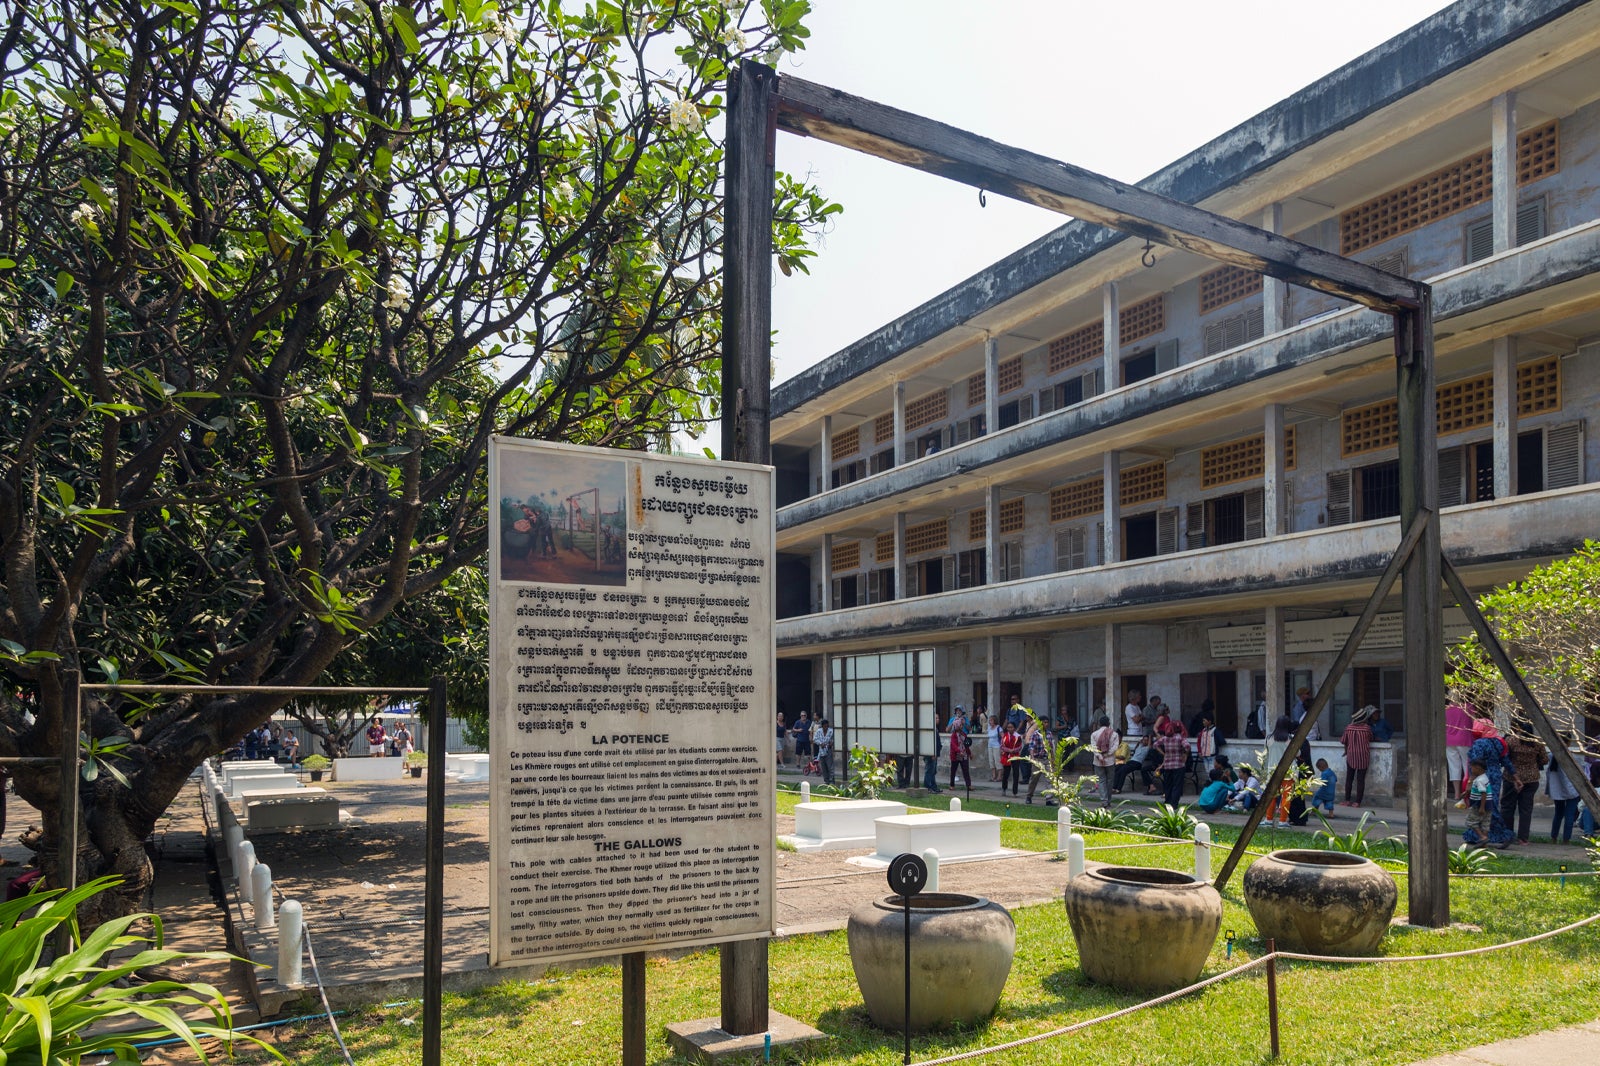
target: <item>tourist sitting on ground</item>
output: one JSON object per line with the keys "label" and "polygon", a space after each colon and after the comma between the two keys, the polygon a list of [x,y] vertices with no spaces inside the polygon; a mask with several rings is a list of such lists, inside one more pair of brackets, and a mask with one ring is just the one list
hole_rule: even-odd
{"label": "tourist sitting on ground", "polygon": [[1246,812],[1252,809],[1259,800],[1262,789],[1262,784],[1249,764],[1242,763],[1237,766],[1238,781],[1234,786],[1229,800],[1226,806],[1230,810],[1237,812]]}
{"label": "tourist sitting on ground", "polygon": [[1209,773],[1209,782],[1202,790],[1196,802],[1200,810],[1207,813],[1216,813],[1224,807],[1233,790],[1218,769],[1212,769]]}
{"label": "tourist sitting on ground", "polygon": [[1322,810],[1331,816],[1335,803],[1337,776],[1325,758],[1319,758],[1316,762],[1317,777],[1321,783],[1311,797],[1310,804],[1312,808]]}
{"label": "tourist sitting on ground", "polygon": [[1238,777],[1228,757],[1218,753],[1213,759],[1213,768],[1222,773],[1223,779],[1231,785],[1237,783]]}

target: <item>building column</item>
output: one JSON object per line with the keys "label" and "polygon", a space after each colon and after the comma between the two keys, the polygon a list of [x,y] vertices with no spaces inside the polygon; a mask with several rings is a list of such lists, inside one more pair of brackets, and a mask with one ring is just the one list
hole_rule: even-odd
{"label": "building column", "polygon": [[1517,122],[1515,93],[1510,91],[1494,98],[1491,104],[1491,143],[1493,248],[1496,255],[1516,246],[1517,180]]}
{"label": "building column", "polygon": [[821,471],[819,491],[827,491],[831,486],[831,468],[833,460],[831,439],[832,433],[832,415],[824,415],[822,421],[820,460]]}
{"label": "building column", "polygon": [[1106,282],[1103,287],[1103,364],[1104,392],[1120,387],[1120,307],[1118,286],[1116,282]]}
{"label": "building column", "polygon": [[[1264,731],[1270,734],[1274,721],[1286,710],[1284,636],[1284,609],[1278,605],[1265,608],[1265,660],[1264,671],[1266,676],[1265,697],[1267,707],[1266,720],[1262,725]],[[1271,770],[1257,766],[1257,770]]]}
{"label": "building column", "polygon": [[986,584],[992,585],[998,582],[998,564],[997,559],[999,512],[1000,503],[998,486],[988,485],[985,491],[985,530],[986,570],[985,576]]}
{"label": "building column", "polygon": [[821,590],[822,594],[822,611],[827,612],[834,609],[832,590],[832,549],[833,533],[824,533],[822,538],[821,557],[820,563],[822,574]]}
{"label": "building column", "polygon": [[998,431],[998,339],[988,335],[985,342],[984,363],[985,387],[984,414],[985,418],[984,427],[987,435]]}
{"label": "building column", "polygon": [[1495,500],[1506,500],[1518,494],[1518,461],[1517,346],[1516,337],[1497,337],[1493,343],[1493,475]]}
{"label": "building column", "polygon": [[1103,457],[1103,513],[1101,556],[1102,565],[1120,561],[1120,452],[1108,450]]}
{"label": "building column", "polygon": [[833,679],[833,666],[834,658],[831,654],[823,653],[822,658],[822,703],[821,712],[826,720],[833,724],[835,717]]}
{"label": "building column", "polygon": [[905,382],[896,382],[894,386],[893,401],[894,462],[897,467],[903,465],[906,461],[905,422]]}
{"label": "building column", "polygon": [[[1287,327],[1287,304],[1288,286],[1286,282],[1266,275],[1263,279],[1263,333],[1271,335]],[[1282,203],[1273,203],[1263,211],[1262,228],[1271,234],[1282,234]]]}
{"label": "building column", "polygon": [[1120,672],[1121,640],[1120,623],[1106,623],[1105,628],[1105,659],[1104,666],[1106,713],[1119,733],[1125,731],[1126,725],[1122,718],[1122,709],[1125,703],[1121,689]]}
{"label": "building column", "polygon": [[1286,455],[1285,410],[1284,405],[1272,404],[1265,408],[1264,449],[1264,536],[1269,539],[1276,537],[1287,531],[1286,526],[1285,489]]}
{"label": "building column", "polygon": [[895,599],[905,599],[908,595],[907,567],[906,558],[906,515],[902,512],[896,514],[894,532],[895,570]]}
{"label": "building column", "polygon": [[989,714],[992,720],[996,713],[1003,711],[1004,707],[1000,706],[998,693],[1000,642],[998,636],[990,635],[987,639],[987,657],[986,680],[987,704]]}

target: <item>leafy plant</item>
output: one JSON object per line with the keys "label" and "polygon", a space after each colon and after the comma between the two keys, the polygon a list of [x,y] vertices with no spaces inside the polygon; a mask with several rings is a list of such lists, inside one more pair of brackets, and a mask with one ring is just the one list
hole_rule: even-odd
{"label": "leafy plant", "polygon": [[403,764],[406,768],[416,767],[425,767],[428,762],[428,756],[426,751],[415,750],[404,755]]}
{"label": "leafy plant", "polygon": [[1119,804],[1116,809],[1101,807],[1074,807],[1072,811],[1073,826],[1104,830],[1111,830],[1127,828],[1135,821],[1123,804]]}
{"label": "leafy plant", "polygon": [[1448,869],[1451,874],[1478,874],[1486,871],[1494,865],[1495,855],[1488,849],[1463,843],[1453,850],[1447,853]]}
{"label": "leafy plant", "polygon": [[[163,948],[162,922],[153,914],[135,914],[104,921],[73,952],[41,965],[46,945],[64,924],[78,941],[77,906],[120,883],[115,878],[101,878],[69,892],[58,890],[40,892],[0,905],[0,992],[8,1007],[0,1026],[0,1063],[76,1064],[85,1058],[112,1055],[119,1064],[142,1061],[136,1045],[149,1040],[176,1036],[203,1062],[210,1062],[201,1039],[220,1039],[231,1054],[235,1036],[256,1044],[281,1061],[284,1057],[268,1044],[233,1031],[231,1010],[223,994],[207,983],[166,980],[137,983],[138,972],[184,960],[230,960],[225,952],[190,953]],[[199,1006],[208,1010],[215,1024],[193,1024],[181,1015]],[[153,935],[130,933],[132,926],[147,920],[153,925]]]}
{"label": "leafy plant", "polygon": [[[1026,757],[1035,772],[1043,775],[1049,784],[1044,793],[1047,798],[1053,797],[1063,804],[1071,804],[1077,802],[1082,786],[1082,779],[1069,781],[1067,768],[1076,754],[1084,747],[1081,742],[1072,738],[1063,736],[1057,740],[1053,747],[1046,745],[1046,758]],[[1048,736],[1047,724],[1029,710],[1028,716],[1032,725],[1041,735]]]}
{"label": "leafy plant", "polygon": [[325,756],[318,754],[312,754],[301,760],[301,767],[307,770],[325,770],[331,765],[331,761]]}
{"label": "leafy plant", "polygon": [[1142,831],[1153,835],[1177,839],[1192,839],[1198,820],[1188,813],[1188,805],[1175,807],[1166,803],[1153,809],[1151,814],[1137,820],[1136,825]]}
{"label": "leafy plant", "polygon": [[862,746],[853,746],[849,755],[849,771],[847,782],[842,786],[821,786],[818,792],[860,799],[876,799],[881,792],[889,789],[894,785],[895,775],[892,764],[884,760],[875,749]]}
{"label": "leafy plant", "polygon": [[1313,833],[1313,839],[1326,850],[1343,852],[1364,857],[1380,856],[1385,850],[1395,857],[1403,857],[1407,850],[1405,838],[1399,834],[1375,839],[1374,834],[1388,828],[1387,823],[1374,819],[1370,811],[1365,811],[1357,825],[1348,833],[1342,834],[1336,833],[1324,815],[1317,811],[1317,816],[1324,828]]}

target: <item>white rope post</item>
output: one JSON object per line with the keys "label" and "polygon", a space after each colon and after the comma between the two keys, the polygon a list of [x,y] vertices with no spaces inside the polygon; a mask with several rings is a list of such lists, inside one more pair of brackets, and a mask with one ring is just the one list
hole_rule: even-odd
{"label": "white rope post", "polygon": [[255,925],[258,932],[268,932],[275,928],[276,923],[273,905],[272,874],[269,866],[264,863],[257,863],[252,870],[252,896],[255,915]]}
{"label": "white rope post", "polygon": [[1063,851],[1067,849],[1072,835],[1072,822],[1070,808],[1064,802],[1057,810],[1058,832],[1057,851]]}
{"label": "white rope post", "polygon": [[800,790],[801,802],[810,802],[811,796],[811,787],[809,781],[802,781],[800,785]]}
{"label": "white rope post", "polygon": [[1081,835],[1074,833],[1069,835],[1067,842],[1068,868],[1069,881],[1085,873],[1085,841]]}
{"label": "white rope post", "polygon": [[1211,829],[1209,825],[1203,822],[1196,825],[1194,838],[1195,844],[1194,852],[1195,878],[1208,883],[1211,879]]}
{"label": "white rope post", "polygon": [[244,839],[243,828],[234,820],[230,818],[225,822],[223,832],[224,847],[228,860],[236,872],[239,865],[239,847]]}
{"label": "white rope post", "polygon": [[245,839],[238,847],[239,863],[235,871],[238,882],[238,893],[241,900],[245,902],[252,902],[251,888],[253,871],[256,863],[254,844]]}
{"label": "white rope post", "polygon": [[949,810],[953,812],[960,812],[962,809],[962,800],[958,797],[953,797],[950,801]]}
{"label": "white rope post", "polygon": [[922,856],[929,872],[925,888],[929,891],[939,891],[939,852],[933,848],[923,849]]}
{"label": "white rope post", "polygon": [[277,977],[279,984],[287,988],[302,985],[303,919],[301,903],[293,900],[286,900],[279,909],[279,931]]}

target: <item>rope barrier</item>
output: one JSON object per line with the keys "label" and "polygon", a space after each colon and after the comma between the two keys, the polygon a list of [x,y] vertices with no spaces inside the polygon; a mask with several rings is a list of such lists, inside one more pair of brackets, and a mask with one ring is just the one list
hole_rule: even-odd
{"label": "rope barrier", "polygon": [[1382,957],[1354,957],[1326,956],[1284,951],[1271,952],[1231,969],[1156,998],[1090,1019],[1000,1044],[917,1062],[914,1066],[938,1066],[994,1054],[1076,1032],[1187,996],[1191,993],[1260,967],[1275,959],[1283,959],[1323,963],[1350,964],[1435,961],[1487,954],[1542,941],[1600,921],[1600,913],[1548,931],[1504,943],[1429,955]]}

